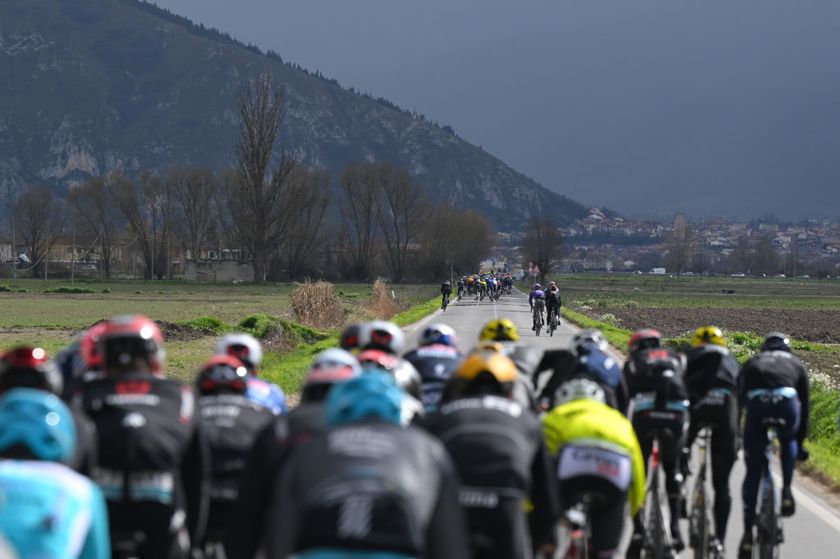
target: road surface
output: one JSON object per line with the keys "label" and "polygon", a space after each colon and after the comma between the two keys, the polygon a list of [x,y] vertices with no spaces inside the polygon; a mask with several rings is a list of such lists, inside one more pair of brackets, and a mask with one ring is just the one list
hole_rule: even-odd
{"label": "road surface", "polygon": [[[523,342],[546,348],[568,347],[577,328],[564,322],[551,338],[544,333],[538,337],[531,331],[531,315],[525,294],[515,292],[513,296],[504,296],[497,304],[486,301],[478,303],[466,298],[460,302],[453,301],[445,312],[438,312],[408,328],[408,347],[414,347],[422,327],[432,322],[443,322],[453,327],[457,331],[459,348],[465,353],[475,347],[479,333],[484,324],[494,318],[509,318],[516,324]],[[840,501],[824,488],[809,480],[796,476],[794,482],[794,494],[797,505],[796,515],[784,521],[785,542],[781,549],[781,556],[811,559],[831,559],[840,557]],[[743,460],[740,454],[730,479],[733,503],[726,543],[726,557],[736,557],[738,544],[743,530],[740,489],[744,474]],[[683,522],[683,537],[687,541],[687,522]],[[683,551],[681,557],[691,557],[691,551]],[[694,480],[690,479],[685,487],[690,488]]]}

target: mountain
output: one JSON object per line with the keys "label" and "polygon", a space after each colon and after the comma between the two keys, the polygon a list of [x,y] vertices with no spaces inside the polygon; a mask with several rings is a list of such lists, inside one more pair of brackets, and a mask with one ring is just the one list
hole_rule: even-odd
{"label": "mountain", "polygon": [[536,183],[490,154],[458,137],[451,129],[404,110],[387,101],[345,89],[336,82],[284,62],[276,53],[266,53],[138,0],[2,0],[0,7],[0,200],[6,217],[17,191],[31,183],[45,183],[61,190],[92,175],[118,170],[130,173],[191,164],[221,168],[232,164],[240,128],[234,97],[246,79],[268,72],[285,90],[287,103],[281,140],[300,154],[305,163],[328,169],[335,178],[349,161],[386,160],[405,167],[435,200],[482,211],[499,231],[518,231],[532,212],[550,212],[560,225],[587,213],[585,207]]}

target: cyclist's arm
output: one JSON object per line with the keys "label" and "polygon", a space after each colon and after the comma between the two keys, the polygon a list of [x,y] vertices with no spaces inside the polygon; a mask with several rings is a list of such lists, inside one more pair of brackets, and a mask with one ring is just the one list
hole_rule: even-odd
{"label": "cyclist's arm", "polygon": [[541,437],[541,433],[537,432],[538,438],[538,447],[531,468],[532,481],[530,495],[530,499],[534,507],[531,517],[533,521],[531,525],[534,532],[532,536],[536,547],[546,544],[555,544],[556,540],[553,529],[560,514],[560,505],[553,461],[544,442]]}
{"label": "cyclist's arm", "polygon": [[91,523],[79,559],[110,559],[111,555],[107,507],[105,500],[99,488],[92,483],[91,514]]}
{"label": "cyclist's arm", "polygon": [[210,461],[208,444],[199,423],[196,422],[192,438],[182,461],[180,473],[186,496],[187,506],[187,524],[192,542],[199,542],[203,540],[207,520],[209,505]]}
{"label": "cyclist's arm", "polygon": [[456,559],[466,559],[470,557],[468,541],[468,529],[464,513],[459,501],[460,489],[455,469],[448,457],[443,455],[441,460],[442,482],[438,493],[436,506],[432,513],[426,535],[426,557],[444,557]]}

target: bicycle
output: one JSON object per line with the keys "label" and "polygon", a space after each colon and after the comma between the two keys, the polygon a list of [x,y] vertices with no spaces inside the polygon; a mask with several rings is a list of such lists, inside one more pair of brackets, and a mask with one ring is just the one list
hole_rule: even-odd
{"label": "bicycle", "polygon": [[535,303],[533,311],[533,329],[538,337],[544,324],[544,320],[542,308]]}
{"label": "bicycle", "polygon": [[757,556],[754,548],[754,555],[761,559],[777,559],[780,553],[779,546],[784,540],[780,508],[781,499],[771,471],[774,444],[778,437],[777,430],[786,426],[785,420],[778,418],[767,418],[762,422],[768,431],[768,442],[765,452],[765,468],[761,482],[761,499],[757,525],[757,536],[756,540]]}
{"label": "bicycle", "polygon": [[722,559],[722,551],[714,532],[714,525],[711,518],[711,511],[709,493],[707,486],[712,430],[709,426],[702,426],[698,436],[698,446],[701,458],[697,477],[695,481],[692,498],[692,506],[689,516],[689,540],[695,559]]}
{"label": "bicycle", "polygon": [[659,458],[659,433],[655,433],[653,438],[648,479],[644,508],[645,530],[643,548],[643,557],[650,559],[675,559],[678,555],[673,551],[670,530],[665,520],[663,510],[663,502],[668,500],[663,496],[663,467]]}
{"label": "bicycle", "polygon": [[553,334],[559,324],[558,312],[556,310],[552,310],[549,322],[549,333],[553,338]]}
{"label": "bicycle", "polygon": [[592,534],[592,528],[590,514],[590,508],[598,496],[591,493],[585,492],[579,498],[576,504],[564,512],[559,524],[557,553],[553,556],[565,559],[583,559],[589,557],[590,542]]}
{"label": "bicycle", "polygon": [[442,296],[442,300],[441,309],[445,312],[447,308],[449,303],[449,294],[445,294]]}

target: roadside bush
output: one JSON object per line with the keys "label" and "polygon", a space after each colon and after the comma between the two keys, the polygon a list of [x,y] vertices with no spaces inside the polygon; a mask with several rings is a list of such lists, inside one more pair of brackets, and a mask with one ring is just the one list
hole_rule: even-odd
{"label": "roadside bush", "polygon": [[101,293],[106,294],[110,294],[111,292],[111,290],[110,289],[106,287],[101,290]]}
{"label": "roadside bush", "polygon": [[179,323],[179,325],[200,331],[209,333],[220,334],[229,330],[229,326],[218,318],[210,316],[206,316]]}
{"label": "roadside bush", "polygon": [[626,308],[631,309],[638,309],[642,306],[637,302],[632,300],[629,300],[625,302],[623,306]]}
{"label": "roadside bush", "polygon": [[370,309],[374,316],[381,319],[389,319],[398,312],[399,308],[396,302],[392,296],[391,291],[388,286],[384,281],[377,279],[372,286],[372,291]]}
{"label": "roadside bush", "polygon": [[599,320],[603,322],[612,326],[617,327],[620,325],[620,321],[614,314],[610,313],[606,313],[599,316]]}
{"label": "roadside bush", "polygon": [[344,324],[345,318],[345,313],[331,283],[323,281],[312,282],[308,280],[294,289],[291,295],[291,310],[296,321],[306,325],[322,328],[338,327]]}
{"label": "roadside bush", "polygon": [[44,293],[74,294],[90,294],[97,292],[88,288],[75,287],[63,286],[58,287],[44,290]]}
{"label": "roadside bush", "polygon": [[6,285],[0,285],[0,292],[13,292],[16,290]]}

